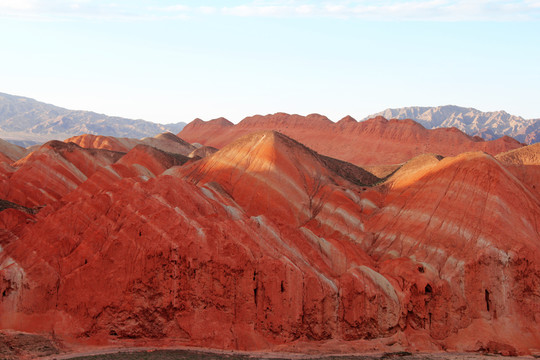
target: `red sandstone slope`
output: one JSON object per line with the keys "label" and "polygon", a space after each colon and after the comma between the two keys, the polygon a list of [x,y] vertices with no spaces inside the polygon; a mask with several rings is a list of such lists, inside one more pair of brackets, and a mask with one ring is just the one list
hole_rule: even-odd
{"label": "red sandstone slope", "polygon": [[[501,341],[518,347],[526,343],[537,344],[540,340],[538,296],[540,273],[540,237],[539,233],[540,202],[529,190],[495,159],[483,153],[469,153],[453,158],[447,158],[431,166],[419,168],[417,173],[411,173],[411,182],[403,181],[391,186],[381,211],[371,218],[366,227],[375,234],[369,254],[393,268],[397,258],[414,258],[426,273],[432,274],[428,284],[417,284],[418,291],[423,292],[425,287],[426,301],[419,305],[413,300],[412,307],[418,309],[410,314],[410,321],[415,326],[428,329],[434,338],[447,339],[447,344],[465,349],[473,347],[475,342]],[[411,286],[408,279],[404,278],[405,287]]]}
{"label": "red sandstone slope", "polygon": [[[55,212],[48,214],[19,234],[20,238],[5,248],[17,265],[3,277],[13,290],[3,302],[2,325],[34,330],[55,328],[56,333],[93,336],[161,338],[167,336],[197,344],[223,347],[260,348],[275,342],[289,341],[306,333],[317,338],[328,338],[333,330],[326,328],[327,318],[336,316],[336,286],[316,268],[322,267],[327,274],[331,270],[317,249],[321,246],[307,242],[303,230],[294,229],[293,237],[305,238],[303,246],[317,257],[309,258],[288,239],[280,239],[272,220],[263,215],[250,216],[216,184],[198,187],[175,176],[177,169],[147,182],[135,183],[120,179],[110,182],[106,191],[92,193],[76,191],[69,195],[70,201]],[[18,276],[22,271],[39,285],[26,291]],[[43,318],[43,312],[54,318],[64,317],[65,322],[35,321]],[[57,222],[67,216],[73,219],[58,229]],[[36,307],[50,290],[56,295]],[[32,240],[38,233],[43,235],[41,245]],[[29,308],[35,311],[25,314],[16,310]],[[58,234],[78,234],[74,237],[65,237]],[[321,167],[317,160],[311,160],[312,165]],[[56,235],[50,232],[51,227],[57,227]],[[327,301],[331,308],[322,307]],[[353,248],[350,257],[356,256]]]}
{"label": "red sandstone slope", "polygon": [[196,149],[193,145],[189,144],[172,133],[166,132],[155,136],[141,139],[123,138],[118,138],[110,136],[106,136],[86,134],[73,137],[65,140],[65,142],[72,142],[77,144],[82,147],[86,148],[103,149],[122,152],[127,152],[139,144],[150,146],[163,151],[171,153],[180,154],[186,156]]}
{"label": "red sandstone slope", "polygon": [[16,161],[25,156],[29,152],[24,148],[10,143],[0,138],[0,162],[5,162],[10,163]]}
{"label": "red sandstone slope", "polygon": [[525,353],[540,346],[537,306],[540,281],[539,201],[495,159],[483,154],[467,154],[437,162],[416,161],[403,168],[399,181],[368,189],[352,183],[363,170],[352,167],[340,175],[332,167],[336,164],[277,132],[261,132],[246,137],[197,162],[159,172],[176,162],[166,154],[138,146],[116,163],[99,169],[84,183],[21,227],[13,228],[0,253],[0,294],[0,327],[35,332],[53,332],[57,337],[99,341],[137,338],[148,345],[164,339],[174,343],[225,348],[264,349],[300,341],[299,348],[316,340],[326,350],[344,343],[347,349],[496,351],[500,349]]}
{"label": "red sandstone slope", "polygon": [[424,175],[426,171],[438,164],[438,163],[442,158],[442,156],[433,154],[422,154],[408,161],[395,170],[389,175],[385,185],[394,187],[399,186],[403,187],[416,181]]}
{"label": "red sandstone slope", "polygon": [[198,119],[187,125],[178,135],[187,141],[220,148],[243,135],[262,130],[275,130],[289,136],[322,154],[360,165],[377,165],[401,163],[423,153],[436,153],[445,156],[453,156],[463,152],[479,150],[493,155],[523,146],[517,141],[507,137],[491,141],[484,141],[479,138],[469,136],[454,128],[428,130],[412,120],[389,120],[379,117],[358,123],[351,117],[346,117],[335,124],[322,115],[313,114],[305,116],[276,113],[277,114],[262,116],[258,115],[246,118],[236,125],[224,120],[204,122]]}
{"label": "red sandstone slope", "polygon": [[120,138],[109,136],[96,135],[88,134],[84,134],[63,140],[68,143],[72,142],[84,148],[102,149],[126,153],[135,146],[141,142],[137,139],[125,138]]}
{"label": "red sandstone slope", "polygon": [[[226,119],[222,118],[215,119],[208,121],[204,121],[198,118],[189,123],[191,130],[186,133],[191,134],[192,131],[196,131],[196,133],[200,134],[200,138],[204,141],[213,137],[219,134],[224,130],[234,126],[234,124]],[[219,148],[226,145],[231,141],[221,142],[221,146],[214,146]],[[186,139],[186,141],[193,143],[198,142]],[[203,143],[203,145],[208,145],[210,144]],[[180,133],[178,135],[180,138]]]}
{"label": "red sandstone slope", "polygon": [[[278,211],[287,207],[287,211],[279,216],[291,219],[297,217],[300,225],[316,215],[324,206],[325,201],[338,190],[330,190],[337,185],[350,188],[351,184],[342,185],[346,174],[339,175],[331,169],[345,170],[344,166],[337,165],[295,141],[277,132],[265,131],[246,136],[230,144],[217,153],[194,164],[183,171],[190,180],[197,183],[218,182],[246,211],[253,207],[270,211]],[[351,182],[360,184],[373,184],[379,179],[360,168],[356,174],[348,174]]]}
{"label": "red sandstone slope", "polygon": [[218,151],[218,149],[210,146],[201,146],[191,152],[188,156],[188,157],[193,158],[203,158],[213,154]]}
{"label": "red sandstone slope", "polygon": [[126,181],[130,184],[138,182],[144,182],[159,175],[170,167],[184,164],[191,159],[182,155],[169,153],[144,145],[136,145],[133,149],[123,156],[115,163],[101,167],[96,171],[72,193],[67,195],[56,202],[51,204],[45,209],[41,211],[41,214],[48,214],[82,196],[92,196],[96,193],[106,191],[120,180]]}
{"label": "red sandstone slope", "polygon": [[196,149],[194,146],[188,143],[170,132],[159,134],[153,137],[145,138],[142,139],[143,144],[171,153],[180,154],[186,156]]}
{"label": "red sandstone slope", "polygon": [[540,201],[540,145],[539,143],[497,155],[496,158],[515,176],[524,184],[527,186],[530,191],[536,195]]}
{"label": "red sandstone slope", "polygon": [[496,157],[499,161],[505,164],[522,165],[540,165],[540,143],[538,143],[504,153],[498,154]]}
{"label": "red sandstone slope", "polygon": [[58,141],[50,141],[24,158],[12,164],[14,166],[6,170],[0,180],[0,197],[18,204],[31,207],[45,204],[55,201],[76,188],[100,167],[108,165],[118,160],[124,154],[105,150],[83,149],[73,143],[65,143]]}

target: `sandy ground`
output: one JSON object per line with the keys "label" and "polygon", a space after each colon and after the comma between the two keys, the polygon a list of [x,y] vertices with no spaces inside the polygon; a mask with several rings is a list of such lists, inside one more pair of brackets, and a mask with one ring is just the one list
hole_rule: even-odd
{"label": "sandy ground", "polygon": [[405,352],[362,354],[309,355],[293,353],[224,351],[220,350],[194,348],[170,349],[142,347],[134,348],[113,348],[89,350],[84,352],[61,354],[40,358],[46,360],[76,359],[81,360],[170,360],[176,359],[181,360],[234,360],[267,359],[275,360],[290,359],[353,360],[466,360],[506,359],[523,360],[533,360],[533,356],[519,357],[508,357],[491,354],[487,355],[472,353],[413,353]]}
{"label": "sandy ground", "polygon": [[32,359],[55,360],[69,359],[88,360],[159,360],[170,360],[174,359],[187,360],[239,360],[262,359],[279,360],[283,359],[360,360],[474,360],[499,359],[534,360],[540,358],[540,354],[533,356],[507,357],[499,355],[478,353],[414,352],[408,352],[399,347],[389,350],[383,350],[379,348],[367,348],[365,343],[319,343],[297,343],[257,352],[223,350],[197,347],[184,344],[152,344],[148,346],[143,343],[113,343],[108,345],[98,344],[87,344],[64,342],[48,335],[42,335],[6,330],[0,330],[0,360],[21,360]]}

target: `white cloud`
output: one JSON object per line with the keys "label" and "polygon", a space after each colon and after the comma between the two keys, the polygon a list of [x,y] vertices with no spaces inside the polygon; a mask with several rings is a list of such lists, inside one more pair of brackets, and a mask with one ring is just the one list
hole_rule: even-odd
{"label": "white cloud", "polygon": [[492,0],[407,0],[403,1],[393,0],[362,0],[336,1],[329,3],[298,1],[283,1],[274,1],[272,6],[264,5],[257,1],[237,6],[222,8],[222,14],[237,16],[297,17],[313,16],[318,17],[335,17],[356,18],[368,20],[389,20],[452,21],[462,21],[466,20],[475,21],[503,21],[540,20],[540,0],[516,0],[512,1]]}
{"label": "white cloud", "polygon": [[0,17],[8,17],[38,19],[73,19],[82,18],[89,19],[96,18],[110,20],[153,20],[202,16],[276,17],[320,17],[353,18],[370,20],[405,21],[411,20],[430,21],[523,21],[540,20],[540,0],[402,0],[339,0],[333,1],[299,0],[247,1],[238,5],[217,7],[200,0],[198,6],[189,6],[187,0],[178,0],[176,4],[158,8],[151,0],[142,0],[116,3],[108,0],[0,0]]}
{"label": "white cloud", "polygon": [[290,8],[283,6],[269,6],[247,5],[238,5],[240,6],[229,7],[225,7],[221,8],[221,12],[226,15],[241,16],[241,17],[254,16],[270,17],[277,16],[286,16],[290,15]]}
{"label": "white cloud", "polygon": [[315,13],[316,11],[316,9],[314,5],[300,5],[295,8],[296,13],[303,15],[310,15]]}
{"label": "white cloud", "polygon": [[30,0],[0,0],[0,11],[7,10],[18,10],[29,11],[35,8],[36,4],[36,1]]}
{"label": "white cloud", "polygon": [[216,8],[212,6],[200,6],[198,9],[199,12],[203,14],[209,15],[214,14],[217,12],[217,8]]}
{"label": "white cloud", "polygon": [[526,0],[525,2],[529,7],[534,8],[540,8],[540,1],[536,0]]}
{"label": "white cloud", "polygon": [[155,9],[166,11],[184,12],[190,10],[190,7],[185,5],[171,5],[173,6],[169,6],[161,8],[157,8]]}

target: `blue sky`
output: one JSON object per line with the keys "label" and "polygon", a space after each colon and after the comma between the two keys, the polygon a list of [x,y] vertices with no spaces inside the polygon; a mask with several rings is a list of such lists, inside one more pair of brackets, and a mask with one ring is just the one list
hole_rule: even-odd
{"label": "blue sky", "polygon": [[296,0],[259,1],[194,1],[0,0],[0,92],[26,96],[67,108],[90,110],[108,114],[166,123],[224,116],[237,123],[245,116],[282,111],[301,114],[320,113],[335,121],[348,114],[358,119],[389,107],[455,105],[474,107],[484,111],[503,110],[528,118],[540,118],[540,0],[502,1],[471,0],[467,1],[431,0],[306,1]]}

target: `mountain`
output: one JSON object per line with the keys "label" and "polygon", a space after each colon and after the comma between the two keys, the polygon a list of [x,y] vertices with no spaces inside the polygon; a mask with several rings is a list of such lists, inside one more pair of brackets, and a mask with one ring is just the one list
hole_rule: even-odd
{"label": "mountain", "polygon": [[135,120],[118,117],[113,117],[88,111],[70,110],[44,103],[28,98],[0,93],[0,137],[23,146],[27,146],[38,143],[43,143],[50,140],[75,136],[83,133],[121,137],[139,138],[153,136],[166,131],[177,133],[182,129],[185,123],[168,124],[164,125],[142,120]]}
{"label": "mountain", "polygon": [[28,150],[24,148],[6,141],[1,139],[0,140],[0,152],[1,156],[3,156],[0,160],[6,162],[15,161],[21,158],[27,154]]}
{"label": "mountain", "polygon": [[534,194],[540,199],[540,143],[536,143],[522,148],[499,154],[496,156],[497,160],[504,164],[507,169],[517,178]]}
{"label": "mountain", "polygon": [[306,145],[321,154],[352,163],[359,166],[398,164],[424,153],[434,153],[446,156],[453,156],[465,151],[484,151],[492,155],[524,146],[510,137],[504,137],[491,141],[485,141],[478,137],[472,137],[455,128],[439,128],[430,130],[411,120],[388,120],[380,116],[366,121],[358,122],[349,116],[335,123],[324,116],[317,114],[305,116],[293,114],[277,113],[263,116],[257,115],[246,118],[236,125],[222,118],[205,122],[198,118],[185,126],[178,136],[189,142],[219,148],[242,136],[258,131],[267,130],[278,131]]}
{"label": "mountain", "polygon": [[[432,272],[434,279],[446,279],[442,281],[415,284],[417,289],[426,293],[426,299],[416,305],[424,308],[423,312],[412,315],[409,319],[418,326],[429,328],[432,336],[466,347],[474,347],[473,343],[497,333],[499,329],[483,327],[488,322],[508,321],[514,324],[523,323],[522,317],[534,316],[538,313],[537,286],[529,287],[528,282],[540,275],[537,264],[540,259],[540,249],[538,221],[540,217],[540,203],[538,198],[504,166],[491,156],[478,152],[463,154],[438,161],[422,161],[423,165],[410,172],[406,180],[402,175],[399,182],[389,185],[383,208],[372,217],[366,227],[375,234],[373,243],[377,249],[369,253],[383,263],[388,258],[389,265],[401,258],[425,261],[429,265],[417,271]],[[512,304],[513,293],[519,292],[525,296],[521,305]],[[409,282],[409,274],[403,272],[396,265],[394,275],[403,277],[405,284]],[[517,280],[519,273],[529,273],[532,277],[524,282]],[[443,306],[439,300],[457,295],[454,301]],[[514,346],[524,340],[516,332],[512,337]],[[536,330],[531,329],[521,334],[538,338]],[[513,277],[516,281],[503,286],[505,276]],[[528,265],[520,259],[529,259]],[[464,324],[467,330],[458,330]],[[532,253],[526,254],[524,249],[528,249]]]}
{"label": "mountain", "polygon": [[163,151],[176,154],[187,155],[196,150],[196,147],[186,142],[170,132],[166,132],[152,137],[146,137],[142,139],[124,138],[119,138],[111,136],[106,136],[86,134],[73,137],[66,139],[65,142],[73,142],[84,148],[97,149],[103,149],[123,152],[127,152],[137,145],[141,144],[151,146]]}
{"label": "mountain", "polygon": [[365,120],[378,116],[382,116],[388,119],[411,119],[421,124],[425,127],[429,129],[444,127],[454,127],[472,136],[480,136],[487,140],[495,139],[504,136],[508,136],[517,139],[518,141],[530,144],[540,141],[540,119],[531,119],[527,120],[521,117],[509,114],[504,111],[488,112],[483,112],[473,108],[467,108],[450,105],[445,106],[431,107],[409,107],[393,109],[387,109],[378,113],[369,116],[364,119]]}
{"label": "mountain", "polygon": [[45,205],[60,199],[83,183],[98,169],[116,162],[124,154],[107,150],[89,149],[83,149],[73,143],[67,144],[63,142],[52,140],[41,146],[40,148],[14,163],[8,168],[0,169],[0,198],[25,206],[30,207]]}
{"label": "mountain", "polygon": [[[518,147],[494,157],[483,152],[462,152],[454,156],[423,154],[404,162],[383,180],[353,164],[330,158],[277,131],[260,130],[243,135],[201,159],[165,152],[147,144],[137,144],[126,153],[103,149],[88,149],[71,142],[48,142],[19,161],[0,164],[3,191],[0,209],[0,330],[24,334],[50,334],[61,350],[82,351],[90,345],[116,348],[124,346],[170,347],[191,346],[216,349],[322,353],[472,352],[511,355],[532,355],[540,348],[538,301],[540,290],[540,197],[537,190],[539,146]],[[390,132],[386,126],[404,125],[412,134],[430,132],[445,134],[447,140],[462,139],[477,143],[457,130],[427,130],[411,121],[389,121],[380,119],[357,132],[385,135],[379,139],[400,139],[401,126]],[[349,118],[325,129],[330,138],[332,126],[341,126],[352,132],[357,123]],[[110,138],[99,140],[88,136],[88,144],[119,144]],[[286,117],[272,119],[272,126],[288,126]],[[220,129],[235,127],[222,120],[213,124]],[[355,137],[352,144],[338,143],[349,149],[362,145]],[[308,119],[296,117],[292,123],[301,128]],[[312,120],[320,126],[327,123],[324,117],[316,116]]]}

